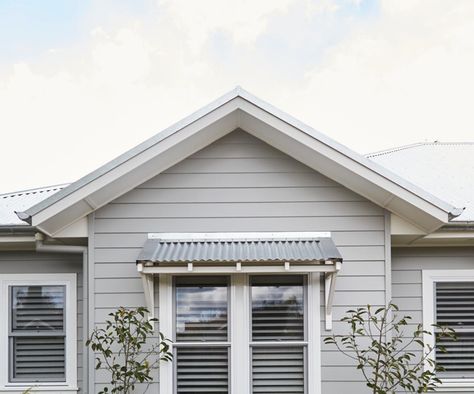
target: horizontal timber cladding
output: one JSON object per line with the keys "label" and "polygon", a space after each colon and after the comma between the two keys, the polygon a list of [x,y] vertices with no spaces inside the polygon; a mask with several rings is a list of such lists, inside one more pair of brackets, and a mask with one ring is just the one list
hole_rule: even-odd
{"label": "horizontal timber cladding", "polygon": [[474,247],[468,247],[444,248],[440,247],[424,248],[415,247],[413,248],[394,248],[392,251],[392,295],[394,303],[398,305],[402,311],[414,317],[412,323],[415,324],[422,323],[422,270],[439,270],[474,269]]}
{"label": "horizontal timber cladding", "polygon": [[[135,261],[149,233],[163,232],[330,231],[333,239],[344,259],[343,267],[337,283],[334,305],[335,331],[339,332],[346,327],[339,321],[347,309],[368,304],[383,305],[385,301],[385,222],[383,210],[365,199],[259,140],[242,131],[235,131],[187,159],[122,196],[96,212],[94,223],[95,297],[95,324],[101,323],[112,310],[121,305],[133,307],[144,304],[142,284],[135,267]],[[366,393],[360,376],[348,360],[339,357],[333,347],[322,346],[322,385],[325,394],[335,394],[348,387],[353,394]],[[321,321],[321,331],[324,336],[324,321]]]}
{"label": "horizontal timber cladding", "polygon": [[83,392],[83,386],[82,382],[83,374],[82,366],[83,342],[83,304],[82,299],[83,293],[82,280],[82,256],[78,255],[70,254],[25,252],[12,252],[0,251],[0,276],[3,274],[31,274],[34,278],[34,274],[46,274],[77,273],[77,350],[78,354],[77,359],[77,375],[80,392]]}

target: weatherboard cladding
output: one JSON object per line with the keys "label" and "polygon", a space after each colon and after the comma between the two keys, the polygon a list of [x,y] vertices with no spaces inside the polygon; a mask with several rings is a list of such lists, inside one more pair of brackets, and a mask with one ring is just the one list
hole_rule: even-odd
{"label": "weatherboard cladding", "polygon": [[[94,257],[93,287],[95,303],[94,324],[101,324],[117,306],[136,307],[145,304],[142,282],[136,268],[136,261],[150,233],[229,232],[329,232],[344,261],[342,269],[338,277],[333,309],[334,317],[334,333],[340,333],[345,324],[340,321],[346,310],[368,304],[382,306],[385,302],[385,223],[384,210],[357,194],[242,131],[235,131],[101,208],[94,215],[94,229],[91,235],[91,253]],[[344,359],[334,348],[322,343],[322,392],[326,394],[350,393],[355,394],[366,394],[366,387],[350,359]],[[96,390],[104,379],[100,372],[96,372]],[[324,314],[321,313],[321,334],[330,334],[324,330]],[[157,382],[147,392],[157,391]],[[155,297],[159,291],[155,280]]]}
{"label": "weatherboard cladding", "polygon": [[212,263],[231,262],[253,263],[276,262],[295,262],[304,263],[323,262],[328,260],[341,261],[341,256],[333,242],[330,238],[321,238],[319,239],[280,240],[274,239],[195,240],[176,240],[148,239],[145,244],[137,260],[164,263],[191,263],[208,262]]}

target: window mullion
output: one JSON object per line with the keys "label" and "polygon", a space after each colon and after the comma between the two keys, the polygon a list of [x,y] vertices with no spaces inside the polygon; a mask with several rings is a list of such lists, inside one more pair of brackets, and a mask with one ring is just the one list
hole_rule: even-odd
{"label": "window mullion", "polygon": [[246,274],[236,274],[231,276],[231,312],[230,317],[231,355],[231,390],[232,394],[248,394],[250,390],[250,372],[249,361],[250,357],[249,346],[249,318],[250,314],[249,309],[249,300],[248,277]]}

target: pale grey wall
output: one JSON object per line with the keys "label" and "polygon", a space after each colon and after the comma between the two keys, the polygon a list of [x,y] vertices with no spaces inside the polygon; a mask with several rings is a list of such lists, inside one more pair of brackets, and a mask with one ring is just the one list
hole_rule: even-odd
{"label": "pale grey wall", "polygon": [[[279,231],[330,231],[345,260],[337,285],[333,318],[340,319],[346,309],[367,304],[383,305],[385,300],[385,226],[384,211],[372,203],[242,131],[236,131],[220,140],[97,211],[94,220],[95,304],[95,324],[101,323],[112,309],[120,306],[135,307],[144,304],[142,285],[136,271],[135,261],[149,232]],[[322,363],[323,393],[330,394],[348,392],[356,394],[366,392],[355,369],[332,348],[323,345]],[[342,324],[336,321],[333,326],[339,331]]]}
{"label": "pale grey wall", "polygon": [[[426,248],[414,247],[412,248],[394,248],[392,251],[392,282],[393,302],[399,306],[402,313],[412,317],[412,326],[423,323],[422,301],[422,270],[459,269],[474,269],[474,247],[436,247]],[[456,392],[450,390],[450,393],[456,394]]]}
{"label": "pale grey wall", "polygon": [[82,256],[67,254],[24,252],[10,252],[0,251],[0,276],[3,274],[28,274],[49,273],[54,274],[59,273],[77,273],[77,347],[78,351],[77,360],[77,371],[78,383],[81,393],[83,386],[82,357],[84,349],[83,346],[83,307],[82,301],[83,297],[82,284]]}

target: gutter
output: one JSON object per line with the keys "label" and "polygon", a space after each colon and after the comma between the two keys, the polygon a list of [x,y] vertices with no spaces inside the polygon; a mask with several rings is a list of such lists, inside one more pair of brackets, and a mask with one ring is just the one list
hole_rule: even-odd
{"label": "gutter", "polygon": [[30,235],[35,234],[37,230],[34,226],[18,225],[8,225],[4,226],[0,226],[0,235]]}
{"label": "gutter", "polygon": [[83,391],[87,392],[88,382],[89,378],[88,371],[88,356],[89,352],[84,344],[87,339],[88,315],[88,307],[89,303],[88,296],[88,284],[87,280],[88,276],[88,246],[64,245],[45,245],[43,242],[45,236],[41,233],[37,232],[35,235],[35,240],[36,252],[41,253],[59,253],[82,254],[83,261],[82,266],[83,305],[82,311],[83,315],[83,330],[82,341],[84,346],[82,360],[82,369]]}

